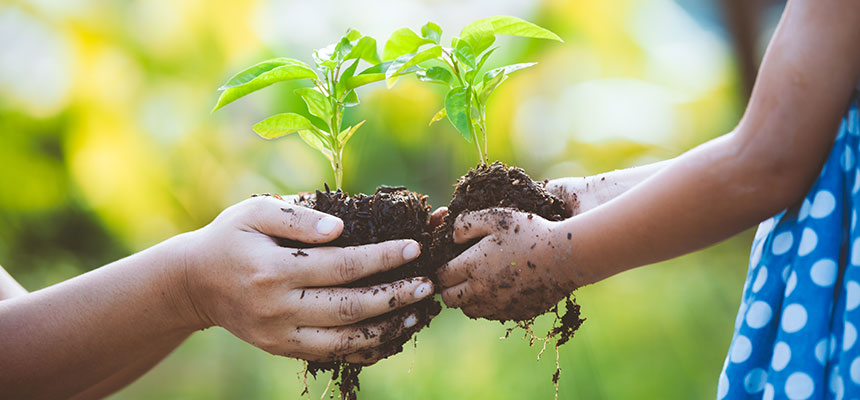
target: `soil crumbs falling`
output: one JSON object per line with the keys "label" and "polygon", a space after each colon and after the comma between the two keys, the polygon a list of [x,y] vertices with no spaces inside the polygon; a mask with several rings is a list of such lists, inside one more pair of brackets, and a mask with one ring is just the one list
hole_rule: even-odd
{"label": "soil crumbs falling", "polygon": [[[509,167],[502,163],[496,162],[489,165],[479,165],[458,180],[450,206],[449,211],[443,222],[433,233],[433,240],[430,248],[433,259],[432,265],[437,268],[459,255],[474,243],[458,245],[453,242],[453,224],[459,214],[466,212],[498,207],[505,208],[512,208],[538,215],[548,220],[560,221],[573,216],[561,199],[548,192],[545,188],[547,181],[537,182],[531,179],[521,168]],[[565,307],[564,315],[560,315],[558,304],[545,311],[555,314],[555,321],[552,328],[545,338],[537,337],[530,329],[535,320],[516,321],[516,327],[523,328],[531,344],[536,340],[543,340],[545,349],[547,341],[556,338],[556,349],[570,340],[584,321],[580,313],[580,306],[575,302],[575,298],[572,294],[564,300]],[[560,370],[557,362],[557,369],[552,381],[557,385]],[[429,276],[436,281],[435,273],[431,272]]]}
{"label": "soil crumbs falling", "polygon": [[[412,239],[417,241],[423,250],[418,258],[400,267],[361,279],[344,286],[354,288],[366,287],[421,276],[428,276],[426,272],[432,270],[429,252],[431,237],[427,227],[431,209],[426,196],[409,191],[404,187],[379,187],[373,195],[362,194],[351,196],[339,190],[333,192],[326,186],[326,192],[316,191],[315,196],[300,196],[298,204],[339,217],[344,223],[343,232],[335,241],[320,245],[344,247],[378,243],[398,239]],[[431,298],[361,322],[368,324],[384,323],[392,325],[390,329],[383,329],[378,333],[369,331],[362,333],[366,336],[379,334],[383,346],[374,349],[375,353],[362,354],[366,359],[375,358],[381,353],[385,358],[401,352],[405,343],[418,331],[429,325],[431,319],[441,311],[441,305]],[[321,371],[332,371],[332,380],[336,382],[344,399],[356,399],[360,387],[358,376],[364,364],[356,364],[343,361],[309,362],[306,371],[315,377]],[[288,240],[281,240],[281,246],[301,249],[315,246]],[[414,315],[418,321],[413,327],[404,331],[399,328],[409,315]],[[294,255],[304,256],[300,250]]]}

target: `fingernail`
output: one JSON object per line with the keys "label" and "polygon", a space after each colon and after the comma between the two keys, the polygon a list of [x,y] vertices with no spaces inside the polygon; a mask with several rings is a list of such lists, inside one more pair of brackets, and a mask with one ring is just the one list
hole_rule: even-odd
{"label": "fingernail", "polygon": [[429,283],[425,282],[420,285],[416,288],[414,293],[414,297],[420,299],[425,297],[431,293],[432,291],[432,285]]}
{"label": "fingernail", "polygon": [[410,328],[416,325],[418,321],[416,316],[414,315],[409,315],[404,321],[404,327],[406,328]]}
{"label": "fingernail", "polygon": [[333,232],[338,224],[338,219],[334,217],[328,216],[319,220],[316,226],[317,232],[322,235],[327,235]]}
{"label": "fingernail", "polygon": [[418,256],[420,252],[420,248],[417,243],[411,242],[403,248],[402,254],[404,259],[408,260],[412,260]]}

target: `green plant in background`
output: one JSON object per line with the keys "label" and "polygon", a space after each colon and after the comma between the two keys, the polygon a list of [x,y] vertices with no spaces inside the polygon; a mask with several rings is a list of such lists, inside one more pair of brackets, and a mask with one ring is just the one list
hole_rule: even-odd
{"label": "green plant in background", "polygon": [[394,79],[426,61],[435,60],[440,64],[424,68],[418,68],[417,75],[420,80],[446,85],[449,89],[443,107],[431,120],[431,124],[446,117],[468,142],[474,142],[481,163],[488,165],[487,142],[486,104],[491,94],[512,72],[535,65],[537,63],[521,63],[504,66],[489,70],[482,75],[480,73],[490,56],[498,47],[492,47],[496,35],[506,35],[562,41],[555,33],[534,24],[512,16],[494,16],[473,21],[462,30],[459,37],[452,37],[450,49],[439,45],[443,29],[431,21],[422,27],[420,36],[408,28],[402,28],[394,32],[385,44],[383,58],[391,61],[386,73],[388,79]]}
{"label": "green plant in background", "polygon": [[[309,113],[320,120],[324,126],[319,126],[304,116],[293,113],[282,113],[267,118],[253,126],[253,130],[264,139],[274,139],[296,132],[306,143],[320,152],[331,162],[337,188],[341,190],[343,173],[343,150],[348,141],[364,121],[346,128],[342,126],[345,108],[357,106],[359,102],[355,89],[361,86],[395,76],[413,72],[418,69],[402,68],[400,74],[386,74],[390,64],[380,62],[376,40],[350,28],[339,42],[314,51],[313,57],[316,69],[303,62],[292,58],[277,58],[264,61],[242,70],[231,78],[219,89],[221,93],[213,112],[246,95],[278,82],[306,79],[311,81],[315,87],[299,88],[294,91],[306,103]],[[357,74],[356,70],[362,60],[373,65]]]}

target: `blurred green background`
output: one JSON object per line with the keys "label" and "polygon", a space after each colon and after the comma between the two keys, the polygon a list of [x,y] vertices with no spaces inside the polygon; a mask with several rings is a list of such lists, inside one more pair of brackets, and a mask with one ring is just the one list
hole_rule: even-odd
{"label": "blurred green background", "polygon": [[[240,2],[192,0],[33,0],[0,2],[0,263],[32,292],[208,223],[220,210],[255,193],[311,191],[332,180],[327,161],[293,136],[268,143],[254,135],[249,126],[268,115],[281,111],[308,112],[291,94],[296,85],[276,85],[210,115],[218,86],[239,69],[271,56],[290,56],[311,63],[310,52],[335,40],[350,26],[383,42],[396,27],[418,28],[431,19],[453,34],[474,18],[512,14],[536,22],[558,33],[566,43],[504,38],[490,65],[538,60],[538,66],[514,74],[489,102],[490,156],[523,167],[536,179],[587,175],[671,157],[731,129],[738,120],[748,91],[749,71],[771,29],[779,7],[738,8],[739,2],[648,0],[577,1],[465,0],[340,1],[262,0]],[[745,273],[750,235],[746,233],[701,252],[618,276],[577,291],[587,323],[561,352],[560,399],[712,398],[731,334]],[[536,362],[537,349],[516,337],[499,340],[505,329],[497,323],[469,320],[456,310],[446,310],[418,338],[418,346],[364,370],[360,399],[552,398],[554,361],[551,352]],[[455,180],[478,161],[472,149],[448,123],[426,124],[442,103],[441,92],[409,77],[387,91],[381,83],[360,90],[362,105],[347,112],[346,123],[368,120],[346,147],[345,190],[370,193],[379,184],[402,185],[429,195],[435,207],[448,202]],[[216,328],[195,335],[146,376],[113,397],[119,399],[194,399],[299,398],[301,362],[269,355]],[[327,378],[312,383],[312,398],[320,397]],[[541,320],[537,331],[544,331],[549,321]]]}

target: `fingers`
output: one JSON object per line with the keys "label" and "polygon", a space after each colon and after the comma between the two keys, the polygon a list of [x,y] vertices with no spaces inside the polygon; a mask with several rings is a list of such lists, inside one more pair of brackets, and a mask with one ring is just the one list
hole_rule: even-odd
{"label": "fingers", "polygon": [[461,255],[445,264],[437,270],[437,277],[442,288],[450,288],[466,281],[470,270],[470,266],[464,265],[463,260]]}
{"label": "fingers", "polygon": [[471,288],[468,281],[466,281],[446,289],[441,293],[444,303],[451,308],[459,308],[470,303],[473,299],[474,293]]}
{"label": "fingers", "polygon": [[[314,354],[317,360],[324,360],[341,359],[348,355],[355,353],[371,351],[383,344],[401,337],[412,331],[420,328],[419,319],[415,313],[409,312],[394,313],[391,318],[343,327],[296,327],[292,337],[300,343],[304,353]],[[362,358],[373,358],[357,356],[353,359]]]}
{"label": "fingers", "polygon": [[495,208],[460,214],[455,221],[453,238],[455,243],[464,243],[474,239],[489,235],[500,230],[515,229],[515,221],[518,214],[509,209],[499,208]]}
{"label": "fingers", "polygon": [[287,248],[277,249],[282,254],[288,254],[283,257],[285,271],[289,271],[302,287],[325,287],[343,285],[374,274],[395,268],[418,257],[421,251],[419,244],[413,240],[394,240],[376,244],[340,248],[336,247],[323,247],[299,250]]}
{"label": "fingers", "polygon": [[491,238],[485,238],[480,241],[441,267],[437,271],[437,275],[440,285],[444,288],[450,288],[466,281],[479,264],[482,256],[486,255],[488,246],[487,242]]}
{"label": "fingers", "polygon": [[432,213],[428,225],[431,228],[435,228],[443,223],[444,218],[448,215],[448,207],[439,207]]}
{"label": "fingers", "polygon": [[302,308],[295,316],[296,325],[309,326],[332,327],[352,324],[372,317],[384,314],[398,308],[414,303],[430,296],[433,292],[433,286],[429,279],[423,278],[413,278],[376,286],[364,288],[330,288],[293,290],[290,296],[291,304],[299,304]]}
{"label": "fingers", "polygon": [[343,222],[339,218],[304,207],[298,206],[277,198],[269,196],[260,196],[243,201],[241,217],[244,224],[253,229],[267,235],[290,239],[306,243],[322,243],[330,241],[338,237],[343,229]]}

